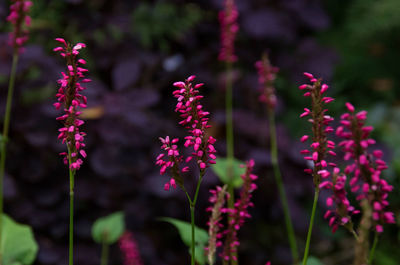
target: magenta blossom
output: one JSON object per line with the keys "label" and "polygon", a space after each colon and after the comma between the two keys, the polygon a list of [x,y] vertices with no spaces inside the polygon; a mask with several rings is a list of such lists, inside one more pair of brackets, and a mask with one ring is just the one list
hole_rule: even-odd
{"label": "magenta blossom", "polygon": [[321,183],[319,187],[328,189],[332,191],[332,195],[326,199],[326,204],[330,209],[325,212],[324,218],[329,220],[329,224],[332,228],[333,234],[337,229],[339,225],[343,225],[352,232],[353,230],[353,224],[351,219],[351,215],[360,213],[360,211],[355,209],[350,203],[347,197],[347,193],[346,188],[347,179],[346,175],[340,173],[340,169],[336,167],[333,170],[332,181],[326,180]]}
{"label": "magenta blossom", "polygon": [[253,195],[252,194],[255,189],[257,189],[257,186],[254,182],[258,177],[252,173],[255,161],[251,160],[246,163],[246,172],[241,176],[243,180],[243,186],[240,193],[240,196],[235,203],[233,208],[227,208],[226,211],[229,216],[229,221],[227,229],[222,233],[225,235],[225,239],[223,248],[223,252],[221,255],[222,258],[227,261],[231,259],[237,261],[237,256],[232,255],[237,252],[237,248],[240,244],[237,233],[244,224],[246,219],[251,218],[251,216],[248,211],[248,207],[253,207],[254,205],[251,200]]}
{"label": "magenta blossom", "polygon": [[124,265],[143,265],[138,247],[136,242],[131,232],[125,232],[120,238],[118,242],[119,246],[120,249],[123,254],[124,258]]}
{"label": "magenta blossom", "polygon": [[199,93],[199,88],[203,86],[203,83],[193,85],[194,76],[191,76],[183,82],[176,82],[173,84],[177,89],[172,93],[177,100],[175,111],[179,113],[182,120],[178,123],[187,129],[187,136],[183,137],[185,141],[183,146],[191,150],[189,155],[185,157],[179,152],[178,145],[179,139],[175,138],[171,140],[169,136],[160,139],[162,144],[161,148],[163,151],[156,159],[156,164],[161,167],[160,172],[161,175],[165,174],[169,169],[171,176],[170,180],[165,184],[164,189],[169,190],[171,186],[176,189],[176,183],[183,189],[183,180],[181,173],[189,171],[188,163],[193,160],[197,165],[200,170],[200,174],[203,174],[210,164],[214,164],[216,158],[214,144],[216,141],[213,137],[207,135],[206,130],[211,127],[209,124],[208,112],[204,111],[200,101],[203,97]]}
{"label": "magenta blossom", "polygon": [[10,38],[9,40],[10,44],[14,49],[18,49],[22,52],[22,47],[28,39],[28,30],[25,28],[31,25],[31,18],[28,14],[33,3],[32,1],[24,0],[13,0],[14,3],[10,6],[10,13],[7,19],[13,26],[13,30],[10,34]]}
{"label": "magenta blossom", "polygon": [[221,61],[229,62],[231,63],[236,61],[237,57],[234,53],[234,43],[239,27],[238,22],[237,24],[238,14],[239,14],[234,0],[225,0],[225,9],[219,13],[219,18],[221,30],[221,47],[218,59]]}
{"label": "magenta blossom", "polygon": [[80,84],[92,81],[89,79],[85,78],[85,74],[89,71],[81,66],[86,64],[86,60],[78,58],[80,49],[84,48],[87,46],[81,42],[73,46],[61,38],[55,39],[63,45],[55,48],[54,51],[59,52],[62,57],[66,59],[67,69],[66,73],[62,72],[62,78],[58,80],[60,87],[57,94],[56,93],[57,102],[53,104],[57,109],[63,108],[64,112],[65,113],[56,119],[63,122],[63,127],[59,129],[59,133],[58,137],[64,145],[66,143],[69,151],[59,154],[64,156],[64,163],[69,165],[71,169],[78,170],[83,162],[81,158],[86,158],[85,146],[84,141],[85,133],[80,131],[79,127],[85,122],[79,118],[80,113],[79,108],[86,108],[87,100],[85,96],[81,95],[81,91],[86,89]]}
{"label": "magenta blossom", "polygon": [[[322,83],[321,79],[316,79],[311,73],[303,73],[310,80],[311,84],[304,84],[298,87],[302,90],[305,90],[304,97],[311,97],[311,109],[304,108],[304,112],[300,115],[300,118],[305,117],[309,117],[308,121],[312,124],[312,136],[310,148],[301,151],[301,154],[306,154],[305,159],[313,162],[313,169],[305,169],[304,171],[312,175],[315,187],[318,189],[321,182],[321,178],[327,178],[331,175],[327,167],[328,165],[335,167],[335,163],[328,163],[325,158],[329,155],[335,156],[336,155],[333,150],[335,147],[335,143],[327,138],[328,133],[333,132],[333,128],[329,124],[333,121],[332,117],[326,114],[327,110],[325,105],[334,100],[333,98],[325,96],[324,95],[328,88],[327,84]],[[305,142],[310,138],[308,134],[301,137],[301,142]]]}
{"label": "magenta blossom", "polygon": [[392,212],[385,210],[389,204],[387,200],[388,194],[393,190],[393,186],[389,185],[382,177],[382,171],[388,168],[386,164],[382,159],[383,153],[381,150],[374,150],[371,154],[369,150],[371,146],[375,144],[375,140],[369,136],[374,127],[365,125],[365,121],[367,117],[367,111],[361,111],[356,113],[353,105],[346,103],[348,113],[341,115],[341,126],[336,129],[336,134],[344,140],[339,144],[345,153],[344,159],[351,162],[345,169],[345,173],[353,176],[350,181],[351,191],[357,195],[357,200],[362,201],[367,201],[372,211],[372,219],[376,232],[383,232],[383,223],[396,223]]}

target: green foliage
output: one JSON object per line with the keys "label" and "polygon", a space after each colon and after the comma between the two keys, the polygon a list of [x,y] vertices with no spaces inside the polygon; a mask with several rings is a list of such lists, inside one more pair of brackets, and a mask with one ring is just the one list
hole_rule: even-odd
{"label": "green foliage", "polygon": [[3,224],[2,231],[3,231],[1,243],[1,249],[3,254],[2,261],[4,265],[29,265],[33,263],[36,257],[38,250],[38,246],[35,240],[31,227],[17,223],[7,216],[3,214]]}
{"label": "green foliage", "polygon": [[317,258],[313,256],[310,256],[307,261],[307,265],[323,265],[323,263]]}
{"label": "green foliage", "polygon": [[112,244],[116,242],[121,236],[125,230],[124,214],[121,212],[117,212],[110,215],[100,218],[96,220],[92,227],[92,236],[95,242],[100,244],[104,242],[108,244]]}
{"label": "green foliage", "polygon": [[173,4],[165,2],[157,2],[156,4],[152,5],[145,3],[140,4],[133,13],[132,18],[132,22],[133,32],[138,35],[141,43],[144,47],[149,48],[157,44],[159,48],[165,51],[169,49],[169,41],[179,40],[183,37],[185,33],[197,24],[200,20],[202,16],[201,10],[195,4],[186,4],[179,7]]}
{"label": "green foliage", "polygon": [[355,0],[351,6],[348,16],[349,17],[348,26],[350,31],[355,34],[354,37],[362,39],[380,37],[393,34],[393,31],[400,31],[400,6],[398,0],[382,0],[378,1],[374,0]]}
{"label": "green foliage", "polygon": [[[206,261],[204,252],[204,248],[208,242],[208,232],[203,229],[196,226],[195,229],[195,251],[196,255],[195,256],[196,260],[199,264],[204,265]],[[191,224],[187,222],[172,218],[164,217],[159,219],[166,222],[167,222],[175,226],[177,229],[183,242],[189,249],[189,253],[192,251],[190,250],[192,237],[191,236]]]}
{"label": "green foliage", "polygon": [[[227,170],[228,162],[226,158],[224,158],[218,157],[216,160],[216,164],[212,165],[212,168],[214,172],[224,184],[230,184],[230,181],[227,175]],[[233,173],[234,173],[233,177],[232,184],[234,188],[238,188],[242,186],[243,184],[243,180],[241,177],[245,172],[245,168],[239,166],[241,165],[245,165],[246,164],[242,161],[235,159],[233,161]]]}

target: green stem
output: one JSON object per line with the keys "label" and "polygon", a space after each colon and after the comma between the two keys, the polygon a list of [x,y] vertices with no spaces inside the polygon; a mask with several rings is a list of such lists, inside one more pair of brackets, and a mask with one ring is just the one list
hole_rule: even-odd
{"label": "green stem", "polygon": [[296,240],[290,214],[289,205],[288,207],[287,197],[282,178],[281,173],[279,166],[278,155],[277,140],[276,135],[275,114],[273,109],[268,108],[269,122],[270,136],[271,146],[270,150],[272,166],[273,166],[275,180],[277,184],[280,198],[282,205],[286,227],[288,235],[289,245],[290,243],[291,252],[294,264],[297,264],[299,260]]}
{"label": "green stem", "polygon": [[319,190],[317,187],[314,194],[314,199],[311,216],[308,232],[307,237],[304,255],[302,265],[306,265],[307,263],[311,238],[313,226],[316,210],[319,194]]}
{"label": "green stem", "polygon": [[108,261],[109,251],[109,244],[107,244],[104,240],[102,243],[102,248],[101,252],[102,250],[101,257],[101,265],[107,265]]}
{"label": "green stem", "polygon": [[[18,50],[14,49],[12,64],[10,75],[8,90],[5,115],[4,119],[3,132],[2,137],[0,140],[1,151],[0,168],[0,242],[2,242],[2,231],[3,209],[3,187],[5,171],[6,151],[6,146],[8,139],[8,135],[10,122],[12,102],[15,84],[17,66],[18,62]],[[2,249],[0,249],[0,264],[2,264]]]}
{"label": "green stem", "polygon": [[[233,170],[234,164],[234,144],[233,121],[233,82],[232,63],[227,61],[226,66],[226,78],[225,82],[226,86],[225,104],[226,110],[226,133],[227,155],[227,176],[229,180],[228,186],[228,190],[229,196],[227,204],[228,204],[228,208],[233,209],[234,207],[234,190],[233,183],[234,168]],[[232,264],[237,264],[237,261],[230,259]],[[231,252],[232,256],[237,256],[237,253],[232,253]],[[231,218],[228,218],[228,222],[229,222]]]}
{"label": "green stem", "polygon": [[374,255],[378,241],[378,234],[379,233],[375,232],[374,237],[374,239],[372,247],[370,251],[369,257],[368,260],[368,264],[370,264],[371,265],[374,257]]}
{"label": "green stem", "polygon": [[195,265],[195,207],[192,203],[190,206],[191,218],[191,233],[192,237],[191,246],[191,265]]}
{"label": "green stem", "polygon": [[201,170],[200,175],[198,180],[194,197],[191,199],[188,193],[185,191],[186,194],[190,205],[191,221],[191,234],[192,238],[191,243],[191,265],[195,265],[195,208],[197,200],[199,193],[200,187],[205,171]]}
{"label": "green stem", "polygon": [[[227,62],[226,67],[226,94],[225,98],[226,114],[226,133],[227,149],[227,153],[228,163],[229,163],[233,164],[231,166],[233,167],[234,150],[234,146],[233,123],[233,97],[232,84],[233,82],[232,77],[233,79],[232,70],[232,64]],[[232,175],[230,175],[231,180],[232,182]],[[231,174],[234,172],[230,172]]]}
{"label": "green stem", "polygon": [[71,153],[69,148],[68,148],[69,168],[70,188],[70,210],[69,229],[69,265],[73,265],[73,237],[74,229],[73,231],[74,223],[74,218],[73,220],[74,214],[74,177],[75,173],[73,171],[70,166],[72,162],[71,159]]}

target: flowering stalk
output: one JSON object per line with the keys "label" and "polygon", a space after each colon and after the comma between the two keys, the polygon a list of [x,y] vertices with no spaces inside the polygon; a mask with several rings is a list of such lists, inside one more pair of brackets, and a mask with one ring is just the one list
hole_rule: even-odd
{"label": "flowering stalk", "polygon": [[[13,30],[9,36],[9,43],[13,48],[13,57],[8,88],[5,114],[2,134],[0,140],[1,155],[0,164],[0,241],[2,241],[3,198],[3,186],[5,171],[6,151],[6,147],[8,139],[9,127],[10,126],[11,110],[13,97],[19,53],[23,51],[23,45],[28,39],[28,31],[24,28],[31,25],[31,19],[28,13],[33,3],[31,1],[21,0],[14,0],[14,3],[10,7],[10,13],[7,19],[12,25]],[[2,261],[2,250],[0,250],[0,264]]]}
{"label": "flowering stalk", "polygon": [[222,257],[224,265],[228,265],[229,261],[233,261],[238,262],[237,252],[237,248],[240,244],[237,233],[243,225],[245,223],[245,219],[251,218],[251,216],[248,212],[248,208],[255,206],[251,201],[252,196],[252,192],[257,189],[257,185],[254,182],[258,177],[252,173],[255,161],[251,160],[246,163],[246,172],[241,176],[243,180],[243,186],[240,193],[240,196],[235,203],[233,209],[229,207],[226,211],[228,212],[228,227],[223,233],[225,236],[225,241],[224,241]]}
{"label": "flowering stalk", "polygon": [[266,104],[267,108],[269,124],[270,138],[271,147],[270,148],[271,162],[273,167],[275,180],[277,184],[280,198],[282,204],[287,232],[293,260],[293,263],[298,263],[298,251],[292,222],[285,189],[281,175],[281,172],[279,166],[275,119],[276,94],[275,93],[274,82],[276,78],[276,74],[279,70],[278,68],[271,65],[269,60],[267,54],[264,54],[262,60],[256,62],[255,66],[258,72],[260,86],[260,95],[259,100]]}
{"label": "flowering stalk", "polygon": [[215,254],[218,247],[222,246],[222,240],[221,242],[222,234],[220,231],[223,227],[223,224],[221,223],[222,217],[222,213],[226,213],[228,209],[224,208],[226,197],[229,197],[229,195],[226,191],[228,186],[224,185],[221,189],[218,185],[215,190],[209,190],[212,195],[208,201],[214,205],[205,210],[212,212],[210,218],[207,224],[209,227],[208,234],[209,232],[209,243],[206,249],[208,261],[209,265],[213,265],[215,261]]}
{"label": "flowering stalk", "polygon": [[67,69],[66,73],[62,72],[62,78],[58,80],[60,87],[57,94],[57,102],[53,104],[56,109],[64,108],[64,114],[55,119],[63,122],[63,127],[59,129],[59,133],[58,137],[67,147],[67,152],[60,153],[63,157],[64,164],[68,165],[70,182],[70,205],[69,240],[69,265],[73,265],[73,225],[74,203],[74,180],[76,172],[83,163],[82,158],[86,158],[86,153],[84,149],[85,145],[83,141],[86,134],[80,131],[79,127],[84,123],[79,117],[80,113],[79,108],[85,108],[87,103],[86,97],[80,94],[85,88],[80,84],[92,81],[84,77],[88,70],[82,67],[87,61],[78,58],[79,50],[87,46],[81,42],[75,45],[70,44],[60,37],[55,40],[62,44],[54,49],[55,52],[59,52],[62,57],[66,60],[67,65]]}
{"label": "flowering stalk", "polygon": [[[333,163],[327,163],[326,160],[327,155],[336,155],[333,151],[328,149],[334,149],[335,143],[327,139],[327,133],[333,132],[333,128],[328,125],[334,119],[326,114],[325,105],[333,100],[334,98],[322,96],[328,90],[328,85],[322,83],[322,79],[316,79],[311,73],[303,73],[310,80],[311,84],[304,84],[298,87],[302,90],[306,90],[303,96],[311,98],[311,109],[304,108],[304,112],[300,115],[300,118],[310,116],[309,122],[312,124],[312,142],[310,150],[306,149],[301,151],[301,154],[305,154],[305,159],[313,162],[313,169],[305,169],[304,171],[312,175],[315,189],[313,204],[310,221],[303,260],[303,265],[306,265],[308,257],[315,214],[319,195],[321,179],[328,177],[331,173],[327,170],[327,166],[337,166]],[[307,134],[300,138],[302,142],[308,141],[309,137]]]}
{"label": "flowering stalk", "polygon": [[221,32],[221,47],[218,59],[226,63],[225,76],[225,95],[226,129],[226,136],[227,168],[227,176],[230,183],[228,183],[228,191],[230,195],[228,201],[228,208],[234,208],[234,188],[232,183],[234,171],[233,169],[234,159],[234,144],[233,121],[233,77],[232,66],[235,61],[237,61],[237,57],[234,53],[234,43],[239,27],[237,20],[239,14],[234,0],[225,0],[224,5],[224,10],[220,11],[219,17]]}
{"label": "flowering stalk", "polygon": [[[207,168],[212,164],[215,164],[215,155],[216,151],[214,147],[215,139],[211,136],[206,136],[206,130],[211,127],[208,123],[209,119],[208,117],[209,113],[203,110],[203,106],[199,103],[203,96],[199,95],[199,88],[203,86],[203,83],[193,85],[194,76],[191,76],[183,82],[176,82],[173,84],[177,89],[172,93],[178,100],[175,111],[179,113],[182,120],[178,123],[186,128],[188,134],[185,139],[184,147],[190,149],[191,153],[185,157],[180,154],[177,144],[179,140],[177,137],[171,140],[169,136],[160,139],[162,144],[161,148],[163,151],[156,159],[156,165],[161,166],[160,173],[163,176],[169,169],[170,177],[169,181],[165,184],[164,189],[169,190],[171,186],[174,188],[178,185],[186,194],[190,206],[192,239],[191,246],[191,264],[195,265],[195,208],[201,183]],[[199,176],[196,187],[194,197],[190,196],[184,185],[183,173],[189,172],[188,162],[194,161],[199,171]]]}
{"label": "flowering stalk", "polygon": [[356,260],[355,264],[362,264],[373,259],[373,251],[368,259],[369,237],[369,230],[372,228],[375,232],[375,237],[373,247],[374,251],[379,234],[383,232],[383,223],[396,223],[392,212],[385,210],[389,204],[387,200],[388,194],[393,190],[393,186],[389,185],[386,180],[382,179],[381,172],[387,168],[386,163],[382,160],[383,152],[380,150],[375,150],[371,153],[367,150],[371,145],[375,144],[375,140],[369,137],[370,133],[374,128],[371,126],[365,126],[365,121],[367,117],[367,111],[361,111],[356,113],[353,105],[346,103],[348,113],[341,115],[341,126],[337,128],[336,134],[344,139],[339,145],[340,145],[345,153],[344,159],[352,161],[345,169],[346,174],[352,174],[353,176],[350,181],[351,190],[356,196],[364,212],[359,229],[359,239],[356,245]]}
{"label": "flowering stalk", "polygon": [[325,219],[329,219],[329,224],[332,228],[332,232],[335,233],[339,226],[340,225],[344,226],[349,232],[353,234],[356,240],[358,240],[358,236],[353,227],[354,226],[351,217],[352,215],[360,213],[360,211],[355,209],[350,203],[347,197],[347,192],[345,188],[347,180],[347,176],[341,173],[339,168],[335,167],[332,174],[332,181],[328,180],[323,181],[319,186],[321,189],[324,188],[332,191],[332,196],[328,197],[326,201],[326,205],[331,209],[327,210],[324,216]]}
{"label": "flowering stalk", "polygon": [[125,232],[120,238],[118,243],[121,251],[123,253],[124,259],[124,265],[143,265],[143,264],[137,244],[131,232]]}

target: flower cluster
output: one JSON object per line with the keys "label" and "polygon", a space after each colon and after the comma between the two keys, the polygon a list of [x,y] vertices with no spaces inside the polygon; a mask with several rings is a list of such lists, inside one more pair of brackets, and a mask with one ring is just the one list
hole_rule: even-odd
{"label": "flower cluster", "polygon": [[347,179],[346,175],[340,173],[340,169],[336,167],[333,170],[332,181],[328,180],[323,181],[319,186],[320,188],[324,188],[328,189],[332,191],[332,196],[328,197],[326,201],[326,205],[331,209],[327,210],[324,216],[325,220],[329,218],[329,224],[332,228],[333,234],[337,229],[339,225],[343,225],[352,232],[353,230],[353,226],[351,218],[351,215],[360,213],[360,211],[355,209],[350,203],[347,197],[346,185]]}
{"label": "flower cluster", "polygon": [[80,83],[86,83],[92,80],[85,78],[85,74],[89,71],[81,66],[87,63],[84,59],[78,59],[79,50],[86,47],[86,45],[82,43],[72,45],[61,38],[55,39],[63,45],[55,48],[54,51],[59,52],[62,57],[66,59],[67,65],[67,69],[66,73],[62,72],[62,78],[58,80],[60,87],[56,96],[58,101],[52,105],[57,109],[63,108],[65,113],[56,119],[63,122],[63,127],[59,129],[59,133],[58,137],[62,142],[67,144],[68,152],[59,153],[64,156],[64,163],[69,165],[72,170],[78,170],[83,162],[80,156],[84,158],[86,157],[86,153],[83,148],[85,147],[84,141],[85,133],[80,131],[79,127],[85,122],[78,117],[81,113],[78,108],[85,108],[87,103],[87,98],[79,93],[86,89]]}
{"label": "flower cluster", "polygon": [[274,109],[277,101],[275,92],[274,83],[277,74],[279,70],[279,68],[272,66],[269,60],[267,55],[265,54],[261,60],[256,62],[255,66],[258,72],[259,78],[259,82],[261,86],[260,91],[259,101],[266,103],[269,108]]}
{"label": "flower cluster", "polygon": [[[327,84],[322,83],[321,79],[316,79],[311,73],[303,73],[310,80],[311,84],[305,84],[298,86],[302,90],[307,90],[304,94],[305,97],[311,97],[311,109],[304,108],[304,112],[300,115],[301,118],[308,116],[310,117],[308,121],[312,124],[312,143],[309,149],[302,150],[301,153],[305,155],[305,159],[313,162],[313,169],[305,169],[304,171],[313,175],[314,186],[318,189],[321,182],[321,178],[326,178],[330,176],[330,172],[326,169],[328,165],[335,167],[335,163],[328,163],[326,160],[327,155],[336,155],[334,151],[331,150],[335,148],[335,143],[327,139],[327,133],[334,132],[333,128],[329,125],[333,120],[333,118],[326,114],[327,110],[325,105],[334,100],[333,98],[325,96],[324,95],[328,88]],[[300,138],[303,143],[309,139],[309,135],[305,135]]]}
{"label": "flower cluster", "polygon": [[124,256],[124,265],[142,265],[143,263],[141,259],[140,252],[139,252],[137,244],[131,232],[125,232],[120,238],[118,244],[119,242],[119,247]]}
{"label": "flower cluster", "polygon": [[187,172],[190,168],[186,165],[181,168],[181,164],[188,163],[192,160],[196,162],[202,174],[210,164],[215,164],[216,152],[213,144],[217,141],[211,136],[206,136],[206,130],[210,127],[208,118],[209,112],[204,111],[200,101],[203,97],[199,93],[199,88],[203,86],[203,83],[193,85],[194,76],[190,76],[184,82],[180,81],[173,84],[177,89],[172,93],[177,100],[175,111],[179,113],[182,120],[178,123],[187,129],[188,135],[184,137],[184,148],[191,148],[191,153],[185,158],[180,153],[176,144],[180,140],[177,138],[170,140],[170,137],[160,138],[162,144],[161,148],[163,151],[156,159],[156,164],[161,167],[160,172],[161,175],[165,174],[169,168],[171,175],[171,179],[165,185],[164,189],[169,190],[171,185],[175,188],[177,184],[182,187],[183,183],[182,172]]}
{"label": "flower cluster", "polygon": [[218,59],[221,61],[230,62],[234,62],[237,60],[237,56],[234,53],[234,43],[237,33],[239,29],[239,26],[237,22],[238,16],[238,11],[236,6],[234,0],[225,0],[225,10],[219,12],[219,18],[221,29],[221,47]]}
{"label": "flower cluster", "polygon": [[222,240],[221,242],[222,234],[220,231],[223,227],[223,225],[221,222],[222,218],[222,214],[227,212],[227,208],[224,208],[225,201],[228,199],[229,195],[227,192],[227,185],[222,187],[217,186],[215,190],[210,190],[211,196],[208,201],[214,206],[206,208],[206,211],[212,212],[210,218],[207,224],[209,227],[208,234],[209,232],[209,245],[205,248],[207,255],[209,265],[210,264],[214,264],[215,254],[218,247],[222,246]]}
{"label": "flower cluster", "polygon": [[20,49],[28,39],[28,31],[23,26],[31,26],[31,18],[28,14],[33,3],[32,1],[24,0],[14,0],[14,3],[10,7],[10,13],[8,17],[7,16],[7,21],[11,22],[13,26],[13,30],[10,34],[10,45],[16,49]]}
{"label": "flower cluster", "polygon": [[348,112],[341,116],[341,125],[336,129],[336,134],[344,140],[339,143],[345,153],[344,159],[352,161],[345,169],[345,173],[353,176],[350,181],[351,191],[357,194],[357,200],[362,201],[367,200],[372,210],[372,216],[374,227],[377,232],[383,232],[383,223],[395,223],[394,217],[392,212],[386,211],[388,204],[387,198],[389,192],[393,190],[392,186],[388,184],[386,180],[382,179],[381,172],[387,168],[386,162],[382,160],[383,152],[380,150],[374,150],[371,155],[367,149],[376,142],[369,136],[374,127],[370,126],[365,126],[365,121],[367,117],[367,111],[361,111],[356,113],[353,105],[346,103]]}
{"label": "flower cluster", "polygon": [[[230,196],[226,191],[226,185],[222,188],[218,187],[214,190],[210,190],[211,196],[209,200],[213,206],[206,209],[212,213],[208,223],[209,229],[209,244],[206,249],[208,257],[209,263],[213,264],[215,251],[219,247],[223,247],[223,252],[219,255],[226,261],[231,260],[237,260],[237,257],[233,254],[237,252],[237,246],[240,245],[237,234],[247,219],[252,217],[248,212],[248,208],[254,206],[251,201],[252,197],[252,192],[257,189],[257,185],[254,182],[258,177],[252,173],[255,161],[251,160],[246,163],[246,172],[241,177],[243,180],[243,186],[240,193],[240,196],[235,203],[234,208],[230,208],[223,206]],[[224,229],[224,225],[222,224],[223,214],[228,214],[228,223],[226,228]]]}

